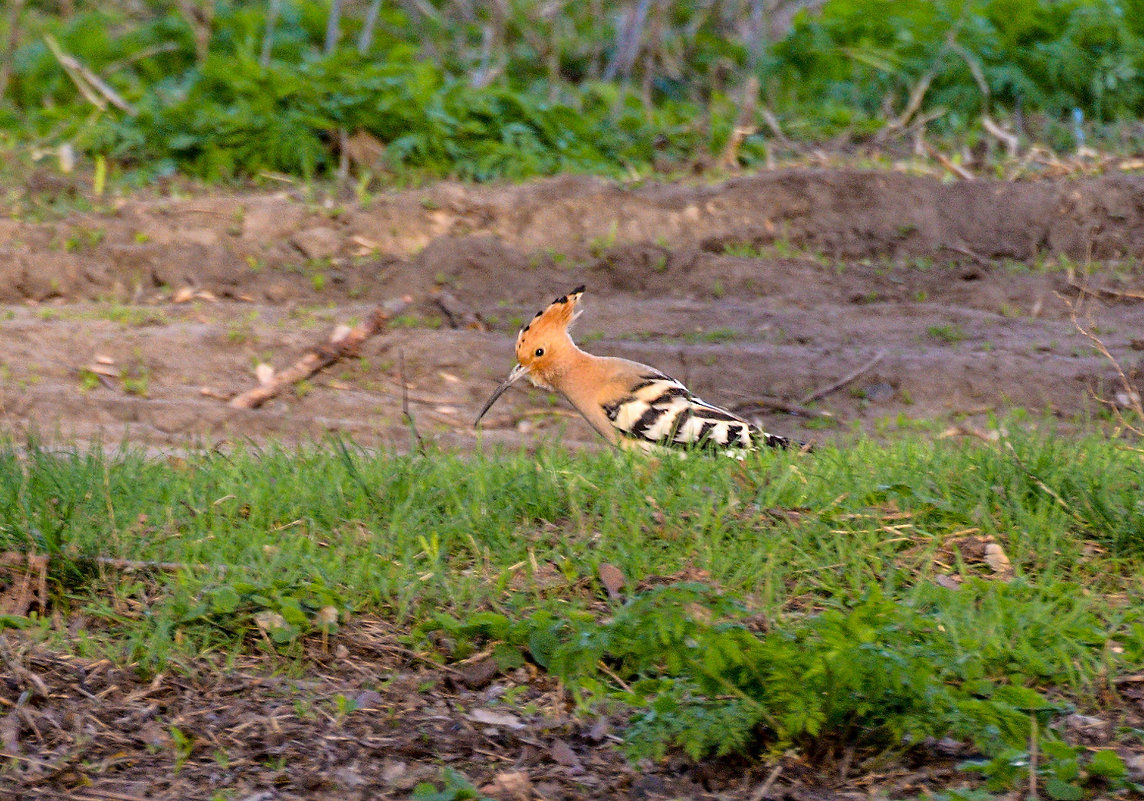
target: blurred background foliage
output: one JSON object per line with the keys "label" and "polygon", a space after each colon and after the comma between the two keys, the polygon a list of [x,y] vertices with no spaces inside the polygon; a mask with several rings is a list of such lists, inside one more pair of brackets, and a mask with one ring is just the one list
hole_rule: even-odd
{"label": "blurred background foliage", "polygon": [[143,180],[180,171],[215,181],[275,172],[312,177],[357,167],[401,180],[446,175],[475,181],[571,171],[619,174],[702,165],[718,158],[747,166],[764,161],[774,142],[849,144],[885,139],[908,129],[970,146],[1011,136],[1066,152],[1085,144],[1136,151],[1144,140],[1144,0],[441,0],[266,0],[262,2],[123,0],[9,0],[0,19],[0,126],[13,140],[49,148],[68,142],[81,154],[106,157],[119,171]]}

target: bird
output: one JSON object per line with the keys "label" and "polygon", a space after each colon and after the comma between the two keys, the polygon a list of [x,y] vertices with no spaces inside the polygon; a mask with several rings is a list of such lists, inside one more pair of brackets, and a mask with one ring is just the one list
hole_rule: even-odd
{"label": "bird", "polygon": [[650,366],[622,358],[597,356],[581,350],[573,341],[568,329],[581,314],[580,301],[586,289],[583,285],[559,297],[533,317],[518,333],[515,348],[517,362],[501,385],[491,395],[473,423],[475,427],[503,393],[523,377],[538,387],[561,394],[607,442],[623,448],[634,447],[649,451],[661,448],[698,448],[743,453],[764,447],[777,448],[802,447],[802,443],[766,432],[736,414],[698,398],[679,381]]}

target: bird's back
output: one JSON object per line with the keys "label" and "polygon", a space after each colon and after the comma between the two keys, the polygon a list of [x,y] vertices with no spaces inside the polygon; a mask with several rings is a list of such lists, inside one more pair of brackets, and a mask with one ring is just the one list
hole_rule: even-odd
{"label": "bird's back", "polygon": [[782,437],[768,434],[737,415],[694,396],[682,383],[665,374],[644,365],[619,359],[602,360],[615,374],[610,382],[604,382],[598,400],[603,415],[617,434],[634,444],[689,448],[752,450],[761,446],[774,447],[789,447],[789,441]]}

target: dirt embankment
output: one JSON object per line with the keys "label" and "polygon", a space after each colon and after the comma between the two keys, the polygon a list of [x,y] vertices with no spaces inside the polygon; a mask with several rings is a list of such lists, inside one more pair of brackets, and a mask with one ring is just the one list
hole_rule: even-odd
{"label": "dirt embankment", "polygon": [[[516,327],[551,298],[582,282],[589,287],[578,337],[587,350],[645,360],[687,382],[706,399],[732,405],[765,398],[797,403],[867,365],[868,369],[816,404],[835,416],[827,421],[777,412],[772,401],[758,412],[775,431],[821,439],[856,424],[867,429],[897,418],[946,418],[1024,407],[1069,418],[1101,409],[1090,390],[1115,398],[1115,371],[1074,329],[1063,297],[1075,298],[1062,265],[1103,263],[1086,281],[1112,291],[1086,304],[1101,337],[1128,371],[1140,365],[1144,345],[1144,276],[1144,178],[1133,176],[1021,183],[943,183],[899,174],[789,170],[707,186],[679,184],[625,188],[594,179],[566,177],[517,186],[473,187],[445,184],[383,196],[368,204],[309,203],[288,193],[125,201],[106,213],[75,213],[58,222],[0,221],[0,415],[5,429],[172,445],[242,435],[298,439],[340,429],[363,442],[406,442],[400,419],[399,355],[403,355],[414,417],[447,444],[472,445],[471,417],[510,365]],[[252,385],[256,362],[285,366],[336,323],[359,317],[378,301],[409,293],[417,302],[392,331],[367,343],[361,362],[344,363],[257,412],[230,410],[220,398]],[[520,391],[495,408],[487,437],[529,442],[540,430],[590,442],[591,430],[537,393]]]}

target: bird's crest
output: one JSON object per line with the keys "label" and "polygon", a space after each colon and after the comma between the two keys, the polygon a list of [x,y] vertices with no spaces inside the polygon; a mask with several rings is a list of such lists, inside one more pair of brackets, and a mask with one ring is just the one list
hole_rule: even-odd
{"label": "bird's crest", "polygon": [[559,329],[567,330],[580,315],[579,302],[585,290],[585,286],[581,285],[568,294],[560,296],[545,308],[537,312],[531,321],[524,325],[518,335],[517,345],[519,350],[520,345],[531,335],[543,335]]}

